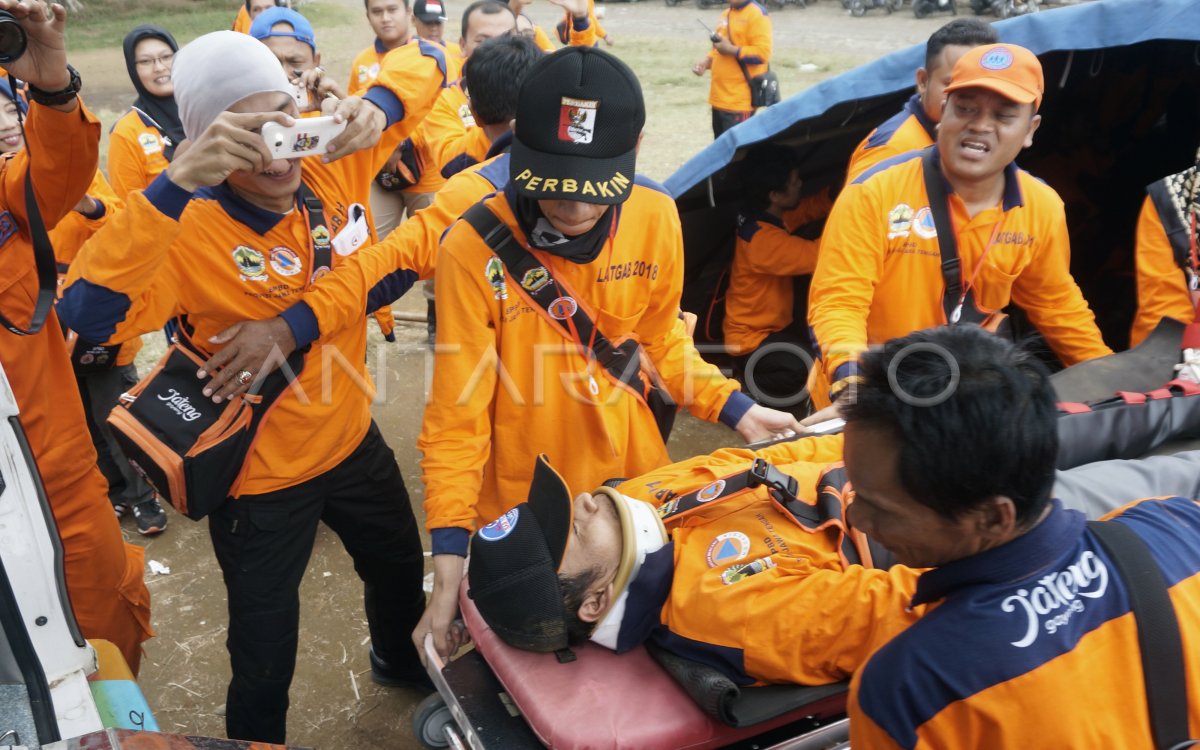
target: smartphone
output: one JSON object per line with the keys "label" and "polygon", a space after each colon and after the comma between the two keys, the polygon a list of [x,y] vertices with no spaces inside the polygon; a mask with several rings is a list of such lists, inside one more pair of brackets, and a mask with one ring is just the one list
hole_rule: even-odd
{"label": "smartphone", "polygon": [[261,134],[272,156],[277,159],[289,159],[324,154],[329,143],[346,128],[346,122],[335,123],[332,115],[312,118],[297,118],[291,128],[272,121],[263,125]]}
{"label": "smartphone", "polygon": [[292,96],[295,101],[300,112],[304,112],[310,109],[311,100],[308,89],[298,84],[292,84]]}
{"label": "smartphone", "polygon": [[835,418],[811,425],[805,426],[806,435],[820,435],[841,432],[845,426],[845,420],[841,418]]}

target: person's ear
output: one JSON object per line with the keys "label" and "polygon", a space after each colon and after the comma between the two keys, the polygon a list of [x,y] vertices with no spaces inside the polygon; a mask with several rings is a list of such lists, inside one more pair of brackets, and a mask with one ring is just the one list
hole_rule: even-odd
{"label": "person's ear", "polygon": [[509,121],[509,128],[515,136],[516,132],[516,120],[514,119]]}
{"label": "person's ear", "polygon": [[1023,148],[1027,148],[1032,146],[1034,134],[1040,125],[1042,119],[1040,114],[1033,114],[1030,120],[1029,128],[1023,143]]}
{"label": "person's ear", "polygon": [[1014,501],[1006,496],[995,496],[982,504],[977,510],[975,521],[976,530],[981,537],[1001,544],[1014,536],[1018,529],[1017,512]]}
{"label": "person's ear", "polygon": [[319,52],[314,52],[314,67],[320,67],[321,61],[321,57]]}
{"label": "person's ear", "polygon": [[607,611],[609,605],[612,600],[614,589],[613,583],[609,582],[603,589],[597,589],[588,593],[582,603],[577,613],[578,618],[584,622],[593,623],[599,620],[600,616]]}
{"label": "person's ear", "polygon": [[923,67],[919,67],[916,72],[915,79],[917,91],[920,96],[923,97],[927,88],[929,80],[929,72]]}

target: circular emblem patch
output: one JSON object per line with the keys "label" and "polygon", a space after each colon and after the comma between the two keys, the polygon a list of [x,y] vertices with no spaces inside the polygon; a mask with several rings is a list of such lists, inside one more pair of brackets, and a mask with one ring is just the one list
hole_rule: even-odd
{"label": "circular emblem patch", "polygon": [[298,255],[289,248],[280,246],[272,249],[270,253],[270,264],[274,271],[282,276],[289,277],[298,274],[302,269],[302,262]]}
{"label": "circular emblem patch", "polygon": [[557,320],[565,320],[573,316],[576,312],[578,308],[576,301],[570,297],[559,297],[552,301],[547,308],[550,315]]}
{"label": "circular emblem patch", "polygon": [[926,206],[918,210],[914,219],[913,228],[917,235],[926,239],[931,239],[937,237],[936,225],[930,208]]}
{"label": "circular emblem patch", "polygon": [[740,532],[735,531],[719,534],[709,546],[706,555],[707,565],[711,568],[730,564],[746,557],[750,548],[750,540],[746,535]]}
{"label": "circular emblem patch", "polygon": [[506,513],[496,520],[482,527],[476,534],[485,541],[493,542],[502,540],[510,534],[515,527],[517,523],[519,515],[519,509],[515,508]]}
{"label": "circular emblem patch", "polygon": [[994,71],[1004,70],[1012,66],[1014,59],[1013,53],[1009,49],[1002,47],[997,47],[982,56],[980,64],[983,69]]}
{"label": "circular emblem patch", "polygon": [[725,487],[725,480],[718,480],[700,490],[697,494],[697,498],[698,502],[705,503],[715,499],[720,496]]}

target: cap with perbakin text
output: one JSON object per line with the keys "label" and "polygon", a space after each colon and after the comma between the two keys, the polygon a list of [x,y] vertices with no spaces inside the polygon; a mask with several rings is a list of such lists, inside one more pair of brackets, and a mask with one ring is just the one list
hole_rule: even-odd
{"label": "cap with perbakin text", "polygon": [[608,205],[623,203],[631,193],[635,172],[636,150],[646,117],[641,87],[632,70],[615,56],[590,47],[566,47],[547,56],[534,65],[521,86],[516,113],[516,124],[510,159],[510,179],[518,194],[535,199],[569,200]]}

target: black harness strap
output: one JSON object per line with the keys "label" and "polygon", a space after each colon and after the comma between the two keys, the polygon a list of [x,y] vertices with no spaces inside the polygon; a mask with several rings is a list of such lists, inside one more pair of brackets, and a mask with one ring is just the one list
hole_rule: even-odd
{"label": "black harness strap", "polygon": [[561,332],[570,339],[566,321],[570,319],[579,335],[580,343],[614,379],[626,385],[644,399],[650,394],[640,370],[639,346],[636,341],[628,340],[615,347],[595,325],[578,301],[562,294],[549,268],[543,265],[517,241],[510,229],[484,203],[477,203],[465,212],[462,217],[497,255],[507,270],[511,280],[520,285],[524,293],[553,320],[557,321]]}
{"label": "black harness strap", "polygon": [[973,293],[969,291],[956,315],[962,293],[961,265],[955,232],[949,215],[948,197],[935,146],[931,146],[922,154],[923,174],[930,208],[934,221],[940,253],[942,274],[945,286],[943,308],[948,323],[952,325],[961,322],[981,323],[985,317],[977,309],[973,300]]}
{"label": "black harness strap", "polygon": [[309,280],[314,281],[321,275],[331,269],[332,257],[332,239],[325,221],[323,204],[307,185],[302,182],[298,191],[298,197],[305,209],[310,231],[310,237],[313,256],[313,268]]}
{"label": "black harness strap", "polygon": [[1154,743],[1157,750],[1168,750],[1189,740],[1188,701],[1184,654],[1178,621],[1163,574],[1145,542],[1130,527],[1118,522],[1089,521],[1087,527],[1098,539],[1112,560],[1125,585],[1137,627],[1138,639],[1142,660],[1145,691]]}

